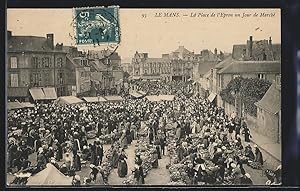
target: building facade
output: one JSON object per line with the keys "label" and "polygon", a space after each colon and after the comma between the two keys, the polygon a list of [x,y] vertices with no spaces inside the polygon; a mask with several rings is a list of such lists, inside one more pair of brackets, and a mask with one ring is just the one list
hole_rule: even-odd
{"label": "building facade", "polygon": [[120,93],[120,92],[123,87],[123,83],[124,73],[121,66],[121,57],[116,52],[112,54],[108,57],[107,58],[103,56],[103,52],[99,51],[88,51],[87,57],[89,61],[91,76],[91,90],[94,92],[92,93],[95,97],[97,95],[101,95],[116,94]]}
{"label": "building facade", "polygon": [[268,137],[273,140],[274,143],[281,143],[281,81],[281,77],[279,76],[273,83],[268,90],[262,99],[256,103],[255,104],[257,107],[257,118],[256,131],[263,135]]}
{"label": "building facade", "polygon": [[7,66],[8,74],[7,79],[8,95],[8,99],[17,99],[21,101],[26,101],[30,100],[30,96],[29,89],[39,87],[54,87],[58,96],[66,95],[66,86],[65,82],[66,74],[64,68],[66,64],[66,51],[58,50],[54,46],[54,34],[47,34],[46,37],[26,36],[13,36],[11,31],[8,31],[8,54]]}

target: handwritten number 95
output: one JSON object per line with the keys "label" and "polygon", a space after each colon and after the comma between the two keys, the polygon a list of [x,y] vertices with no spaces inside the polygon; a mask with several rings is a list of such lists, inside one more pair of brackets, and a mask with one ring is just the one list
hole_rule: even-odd
{"label": "handwritten number 95", "polygon": [[146,14],[142,14],[142,18],[146,18],[148,16]]}

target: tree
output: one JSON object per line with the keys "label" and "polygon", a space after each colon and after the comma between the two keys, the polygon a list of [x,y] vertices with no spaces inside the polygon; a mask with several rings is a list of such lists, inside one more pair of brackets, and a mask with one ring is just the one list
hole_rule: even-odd
{"label": "tree", "polygon": [[257,78],[245,78],[239,77],[230,81],[226,87],[226,88],[221,91],[220,95],[222,99],[230,104],[234,104],[234,98],[232,94],[230,93],[235,92],[239,92],[241,96],[244,107],[245,112],[255,117],[257,113],[257,109],[254,103],[262,99],[262,98],[271,85],[269,81]]}

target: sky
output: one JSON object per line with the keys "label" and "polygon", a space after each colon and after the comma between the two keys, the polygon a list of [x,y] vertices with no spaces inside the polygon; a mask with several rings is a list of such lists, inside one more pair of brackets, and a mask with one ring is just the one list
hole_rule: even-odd
{"label": "sky", "polygon": [[[169,53],[175,50],[180,46],[183,46],[189,50],[199,54],[202,49],[214,50],[216,48],[224,52],[231,53],[233,44],[245,44],[247,39],[252,35],[254,40],[268,39],[271,35],[273,43],[281,43],[281,24],[280,9],[124,9],[120,8],[119,18],[121,34],[121,40],[118,51],[122,58],[132,58],[136,51],[149,53],[149,57],[161,57],[161,54]],[[72,25],[72,9],[7,9],[7,30],[11,30],[13,35],[46,36],[47,33],[54,33],[54,43],[64,43],[64,45],[75,45],[74,40],[69,36],[74,36],[74,31]],[[176,13],[180,17],[155,17],[161,13],[163,15],[166,13]],[[267,17],[259,17],[263,13],[272,14]],[[252,14],[246,18],[242,18],[243,13]],[[240,14],[240,17],[234,17],[235,14]],[[81,50],[89,47],[78,47]],[[221,18],[221,13],[226,16]],[[210,16],[215,13],[215,17]],[[258,16],[254,17],[255,12]],[[228,16],[232,13],[233,17]]]}

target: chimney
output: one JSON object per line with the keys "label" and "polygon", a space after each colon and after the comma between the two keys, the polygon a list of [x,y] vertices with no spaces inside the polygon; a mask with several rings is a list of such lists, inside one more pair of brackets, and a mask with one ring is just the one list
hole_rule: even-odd
{"label": "chimney", "polygon": [[49,47],[53,50],[54,48],[54,34],[48,34],[46,35],[47,39],[46,41],[48,46]]}
{"label": "chimney", "polygon": [[7,31],[7,39],[9,40],[12,36],[12,31]]}
{"label": "chimney", "polygon": [[269,45],[272,45],[272,39],[273,38],[269,37]]}
{"label": "chimney", "polygon": [[252,56],[252,50],[253,42],[253,38],[251,35],[249,40],[250,42],[249,51],[249,55],[251,59]]}
{"label": "chimney", "polygon": [[214,54],[217,55],[218,53],[217,52],[217,48],[214,49]]}

